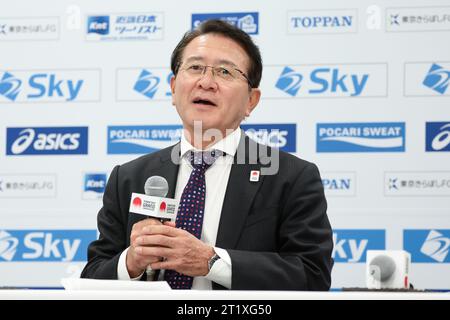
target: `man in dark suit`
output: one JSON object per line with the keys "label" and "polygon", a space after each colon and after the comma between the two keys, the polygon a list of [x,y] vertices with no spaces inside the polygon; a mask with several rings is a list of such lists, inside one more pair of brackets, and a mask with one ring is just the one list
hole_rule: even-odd
{"label": "man in dark suit", "polygon": [[[114,168],[109,179],[103,199],[104,204],[98,215],[99,240],[93,242],[89,247],[87,264],[81,277],[94,278],[143,280],[150,276],[154,280],[167,280],[174,289],[216,289],[220,288],[254,290],[328,290],[331,282],[332,252],[332,232],[326,213],[327,206],[319,173],[315,165],[286,153],[260,145],[248,138],[239,128],[240,122],[253,111],[260,99],[259,84],[262,72],[262,63],[259,50],[246,33],[222,21],[210,20],[193,31],[186,33],[172,54],[171,65],[174,76],[171,81],[172,100],[183,123],[183,135],[179,144]],[[128,212],[132,192],[143,193],[146,179],[155,175],[164,177],[169,183],[169,196],[181,201],[176,221],[162,223],[155,219]]]}

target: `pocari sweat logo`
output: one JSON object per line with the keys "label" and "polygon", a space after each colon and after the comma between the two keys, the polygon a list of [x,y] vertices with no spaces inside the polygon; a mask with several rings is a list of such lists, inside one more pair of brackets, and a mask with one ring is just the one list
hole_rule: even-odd
{"label": "pocari sweat logo", "polygon": [[64,70],[40,71],[36,70],[24,71],[4,71],[0,70],[0,103],[5,102],[72,102],[95,101],[99,101],[100,74],[100,70]]}
{"label": "pocari sweat logo", "polygon": [[447,70],[443,67],[437,64],[433,63],[425,78],[423,82],[424,85],[441,94],[445,94],[446,91],[450,83],[450,70]]}
{"label": "pocari sweat logo", "polygon": [[109,34],[109,26],[110,28],[109,16],[89,16],[88,18],[87,33],[94,33],[102,35],[105,35]]}
{"label": "pocari sweat logo", "polygon": [[88,256],[86,256],[88,245],[97,238],[97,230],[0,230],[0,262],[57,262],[86,261]]}
{"label": "pocari sweat logo", "polygon": [[6,155],[63,155],[88,154],[88,127],[26,127],[24,128],[7,128],[7,144]]}
{"label": "pocari sweat logo", "polygon": [[387,95],[387,64],[357,64],[325,65],[321,66],[313,65],[283,66],[285,67],[271,66],[265,67],[262,85],[266,97],[271,98],[296,97],[300,98],[305,97],[352,97],[371,96],[375,97]]}
{"label": "pocari sweat logo", "polygon": [[170,146],[176,143],[181,139],[182,131],[182,125],[168,125],[164,126],[108,126],[108,154],[141,154],[150,153]]}
{"label": "pocari sweat logo", "polygon": [[450,151],[450,122],[426,122],[426,151],[435,152]]}
{"label": "pocari sweat logo", "polygon": [[375,230],[353,229],[348,229],[346,230],[334,230],[333,235],[334,248],[333,249],[332,256],[337,263],[341,262],[348,263],[362,263],[366,262],[366,258],[367,250],[385,250],[386,242],[385,230]]}
{"label": "pocari sweat logo", "polygon": [[317,152],[405,152],[405,123],[319,123],[317,126]]}
{"label": "pocari sweat logo", "polygon": [[254,35],[258,34],[259,20],[259,12],[241,12],[239,13],[218,13],[196,14],[192,14],[192,23],[191,28],[194,29],[198,27],[201,23],[207,20],[214,19],[219,19],[227,22],[237,27],[250,35]]}
{"label": "pocari sweat logo", "polygon": [[242,124],[241,127],[249,137],[259,143],[282,150],[283,151],[296,153],[296,124]]}
{"label": "pocari sweat logo", "polygon": [[411,253],[411,261],[418,263],[450,263],[450,257],[449,253],[450,249],[450,229],[440,230],[433,229],[435,230],[404,230],[403,239],[405,250]]}
{"label": "pocari sweat logo", "polygon": [[104,173],[88,173],[84,175],[83,194],[82,198],[87,200],[94,199],[98,199],[102,198],[106,186],[107,180],[107,175]]}

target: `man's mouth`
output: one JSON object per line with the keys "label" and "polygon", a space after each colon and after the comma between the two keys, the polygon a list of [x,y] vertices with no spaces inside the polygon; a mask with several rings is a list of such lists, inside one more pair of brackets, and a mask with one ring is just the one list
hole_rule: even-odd
{"label": "man's mouth", "polygon": [[215,106],[217,105],[213,102],[207,99],[202,99],[198,98],[200,99],[194,99],[193,102],[194,104],[203,105]]}

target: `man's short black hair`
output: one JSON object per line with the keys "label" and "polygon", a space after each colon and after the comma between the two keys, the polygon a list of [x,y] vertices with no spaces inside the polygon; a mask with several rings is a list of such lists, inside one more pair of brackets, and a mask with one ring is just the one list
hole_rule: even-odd
{"label": "man's short black hair", "polygon": [[202,35],[211,33],[220,35],[229,38],[239,44],[249,57],[249,69],[247,73],[250,83],[253,88],[259,87],[262,74],[262,59],[259,49],[248,34],[227,22],[217,19],[211,19],[213,20],[208,20],[202,23],[194,30],[186,32],[183,37],[174,50],[171,57],[171,69],[174,75],[177,75],[180,66],[183,53],[187,45],[195,38]]}

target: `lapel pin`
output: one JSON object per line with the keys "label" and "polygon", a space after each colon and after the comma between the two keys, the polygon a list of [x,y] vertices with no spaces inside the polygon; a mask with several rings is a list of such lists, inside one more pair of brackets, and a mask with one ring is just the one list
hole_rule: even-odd
{"label": "lapel pin", "polygon": [[260,175],[260,171],[258,170],[252,170],[250,173],[250,181],[253,182],[258,182],[259,180]]}

